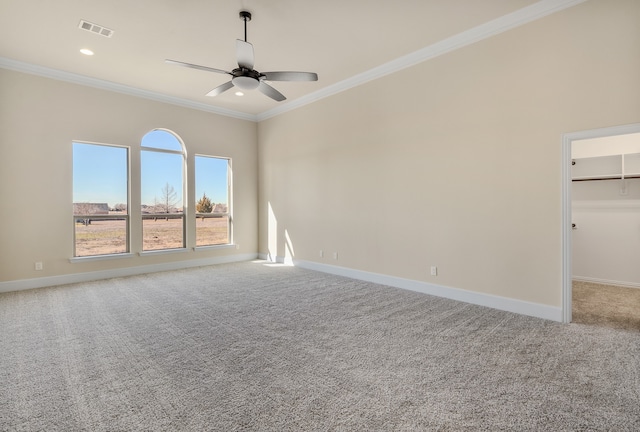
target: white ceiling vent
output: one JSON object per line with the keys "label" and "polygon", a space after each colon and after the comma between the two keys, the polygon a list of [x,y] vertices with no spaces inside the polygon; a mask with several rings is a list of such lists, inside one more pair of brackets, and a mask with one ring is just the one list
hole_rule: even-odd
{"label": "white ceiling vent", "polygon": [[110,38],[113,34],[114,31],[105,27],[83,20],[81,20],[78,27],[81,29],[86,30],[99,35]]}

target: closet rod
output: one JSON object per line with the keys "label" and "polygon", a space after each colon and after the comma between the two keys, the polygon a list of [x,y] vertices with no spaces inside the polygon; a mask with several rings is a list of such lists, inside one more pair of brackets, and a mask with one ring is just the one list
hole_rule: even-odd
{"label": "closet rod", "polygon": [[[624,178],[622,177],[608,177],[606,178],[583,178],[573,179],[571,180],[575,182],[588,181],[592,181],[613,180],[620,180]],[[640,178],[640,175],[631,175],[629,176],[625,176],[624,179]]]}

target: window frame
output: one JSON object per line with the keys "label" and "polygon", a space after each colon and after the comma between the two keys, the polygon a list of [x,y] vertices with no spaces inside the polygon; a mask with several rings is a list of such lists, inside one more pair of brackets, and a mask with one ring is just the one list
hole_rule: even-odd
{"label": "window frame", "polygon": [[[83,204],[86,196],[92,205],[91,188],[88,194],[82,187],[76,188],[74,182],[76,175],[72,175],[71,187],[72,201],[71,215],[72,219],[71,253],[69,263],[125,258],[135,255],[139,256],[211,249],[238,248],[234,241],[234,211],[233,158],[229,156],[218,156],[211,154],[195,153],[191,157],[182,138],[170,129],[160,128],[152,128],[145,133],[136,146],[71,139],[72,153],[71,166],[74,171],[78,161],[83,159],[74,157],[73,145],[98,146],[123,150],[126,166],[124,172],[126,176],[126,211],[108,214],[103,211],[103,207],[97,207],[99,214],[92,214],[95,210],[89,207],[83,209],[75,204]],[[153,213],[143,213],[143,192],[147,193],[146,201],[151,199],[151,193],[143,188],[143,152],[153,152],[157,154],[181,155],[181,190],[181,204],[175,204],[172,209],[176,213],[157,213],[159,206],[153,209]],[[200,213],[196,211],[197,167],[199,158],[214,159],[226,162],[226,213]],[[118,239],[124,236],[124,248],[119,242],[114,249],[121,248],[116,252],[111,252],[88,255],[78,255],[78,235],[83,232],[79,219],[89,219],[93,221],[118,220],[124,222],[124,230],[117,223]],[[153,249],[145,249],[145,220],[153,218],[168,218],[181,219],[181,246],[169,247],[156,243],[163,248]],[[198,245],[198,218],[226,219],[226,242]],[[154,140],[145,140],[148,134],[156,131],[160,131],[170,135],[167,142],[159,136],[158,147],[153,146]],[[168,238],[177,245],[177,225],[172,226],[176,229],[168,233]],[[155,161],[147,164],[147,170],[163,164],[161,160]],[[209,180],[205,178],[200,181],[206,185],[216,185],[218,179]],[[214,242],[220,239],[213,236],[208,239],[201,234],[200,238],[204,238],[206,242]],[[168,185],[177,183],[177,176],[168,177]],[[110,208],[116,208],[122,201],[107,203]],[[109,200],[119,199],[105,195],[105,191],[95,192],[104,196]],[[94,160],[99,161],[100,157],[96,155],[94,159],[86,159],[88,166]],[[110,178],[107,172],[94,176],[98,177]],[[149,178],[146,183],[151,184],[159,180]],[[80,201],[75,203],[77,191],[81,192],[77,197]],[[213,165],[215,171],[221,171],[218,166]],[[113,180],[120,178],[123,173],[119,173]],[[169,169],[173,169],[174,162],[170,162]],[[122,163],[116,158],[116,167]],[[214,225],[220,234],[220,225]],[[90,169],[87,174],[91,178],[92,173]],[[153,203],[159,203],[156,196]],[[122,183],[117,190],[122,191]],[[86,212],[76,214],[76,211]],[[221,189],[213,188],[216,192]],[[146,242],[153,246],[153,242]],[[82,178],[79,172],[78,178]],[[182,210],[178,211],[180,205]]]}
{"label": "window frame", "polygon": [[[102,259],[112,257],[122,257],[131,255],[131,219],[130,215],[131,207],[131,150],[130,146],[124,145],[94,142],[82,140],[71,140],[73,155],[73,146],[76,144],[109,147],[124,149],[126,153],[125,162],[126,160],[126,201],[127,209],[126,214],[119,215],[81,214],[75,214],[73,198],[75,191],[73,174],[72,177],[72,225],[73,229],[72,242],[72,260]],[[125,251],[121,252],[89,255],[77,255],[77,227],[78,219],[101,220],[114,220],[125,219]],[[72,154],[72,173],[75,166],[75,161]]]}
{"label": "window frame", "polygon": [[[196,249],[209,248],[216,248],[233,245],[234,244],[233,231],[233,188],[232,181],[233,177],[232,162],[232,157],[224,157],[207,154],[196,153],[194,156],[193,168],[194,172],[194,197],[193,204],[194,212],[194,237]],[[227,213],[199,213],[196,209],[199,198],[195,193],[197,189],[197,177],[196,160],[198,157],[219,159],[227,161]],[[227,216],[227,242],[223,243],[198,246],[197,218],[222,218]]]}

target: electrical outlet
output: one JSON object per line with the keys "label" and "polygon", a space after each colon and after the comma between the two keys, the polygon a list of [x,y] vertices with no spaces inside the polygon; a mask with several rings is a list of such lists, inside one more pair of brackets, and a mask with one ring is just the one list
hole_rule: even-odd
{"label": "electrical outlet", "polygon": [[430,272],[432,276],[437,276],[437,267],[435,266],[431,266],[430,271]]}
{"label": "electrical outlet", "polygon": [[35,262],[35,266],[34,264],[35,270],[40,271],[44,270],[43,269],[43,263],[41,262]]}
{"label": "electrical outlet", "polygon": [[322,258],[324,254],[323,251],[324,250],[319,250],[319,257],[320,257]]}
{"label": "electrical outlet", "polygon": [[333,258],[334,260],[338,260],[338,252],[334,252],[333,254]]}

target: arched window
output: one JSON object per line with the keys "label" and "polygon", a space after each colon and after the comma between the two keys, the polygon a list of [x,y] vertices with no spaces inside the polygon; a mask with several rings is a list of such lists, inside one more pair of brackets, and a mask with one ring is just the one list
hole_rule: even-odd
{"label": "arched window", "polygon": [[167,130],[161,129],[155,129],[144,136],[141,142],[141,193],[143,241],[143,251],[185,248],[185,181],[186,153],[184,145],[177,135]]}

